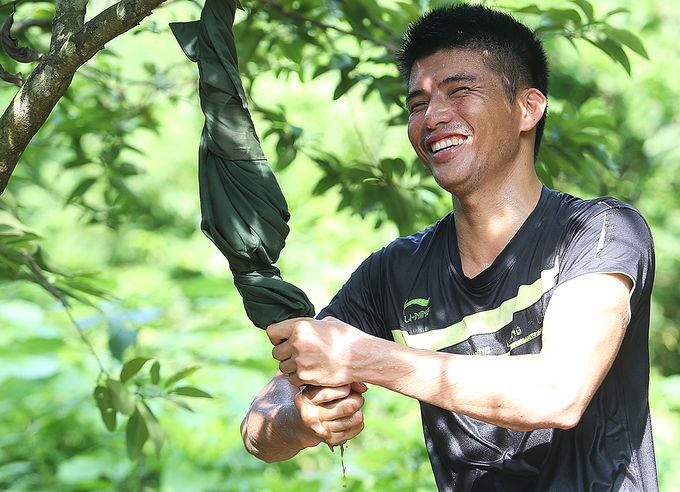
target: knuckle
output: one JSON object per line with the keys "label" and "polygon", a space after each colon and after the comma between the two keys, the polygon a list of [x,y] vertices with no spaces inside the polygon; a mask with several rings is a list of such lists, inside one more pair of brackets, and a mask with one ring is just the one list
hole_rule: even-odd
{"label": "knuckle", "polygon": [[342,411],[347,415],[351,415],[358,411],[360,407],[354,399],[348,399],[343,402],[342,407]]}

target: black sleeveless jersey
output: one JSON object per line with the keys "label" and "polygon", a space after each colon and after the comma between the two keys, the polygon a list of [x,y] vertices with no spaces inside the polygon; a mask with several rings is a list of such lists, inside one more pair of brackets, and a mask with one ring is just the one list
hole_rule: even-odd
{"label": "black sleeveless jersey", "polygon": [[[648,403],[649,360],[648,349],[650,301],[654,271],[654,253],[650,230],[637,209],[611,198],[584,200],[544,188],[538,204],[517,233],[491,266],[471,280],[463,275],[452,213],[422,232],[399,239],[367,258],[318,317],[333,316],[373,335],[415,347],[461,354],[492,356],[538,353],[541,349],[543,318],[554,289],[562,283],[586,273],[623,273],[632,279],[631,319],[615,362],[578,424],[570,430],[546,429],[526,432],[505,429],[421,402],[424,436],[439,491],[658,491]],[[512,385],[513,374],[498,374]]]}

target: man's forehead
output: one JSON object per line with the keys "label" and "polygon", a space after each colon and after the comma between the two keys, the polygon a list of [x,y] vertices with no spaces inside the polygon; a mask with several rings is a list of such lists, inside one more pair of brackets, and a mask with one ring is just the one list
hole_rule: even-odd
{"label": "man's forehead", "polygon": [[489,72],[487,65],[488,52],[476,50],[453,48],[444,48],[426,57],[420,58],[413,63],[408,86],[409,90],[415,89],[425,81],[430,80],[438,85],[460,81],[473,81],[485,75]]}

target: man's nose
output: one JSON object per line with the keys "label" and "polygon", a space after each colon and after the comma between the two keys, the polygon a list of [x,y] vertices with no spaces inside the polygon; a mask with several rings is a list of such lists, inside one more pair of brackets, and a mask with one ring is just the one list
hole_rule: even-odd
{"label": "man's nose", "polygon": [[442,124],[450,122],[453,117],[453,111],[450,105],[446,104],[446,102],[434,98],[429,102],[424,123],[428,129],[433,129]]}

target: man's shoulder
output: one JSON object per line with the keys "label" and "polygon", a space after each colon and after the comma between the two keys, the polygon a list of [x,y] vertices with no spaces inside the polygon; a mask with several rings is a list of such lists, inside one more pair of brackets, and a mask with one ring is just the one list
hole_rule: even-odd
{"label": "man's shoulder", "polygon": [[563,192],[547,189],[547,206],[554,209],[556,213],[563,217],[577,220],[600,215],[610,212],[627,214],[631,214],[644,220],[640,211],[632,205],[619,199],[609,196],[604,196],[593,198],[582,198]]}
{"label": "man's shoulder", "polygon": [[377,253],[390,257],[397,256],[407,256],[419,253],[429,249],[439,243],[440,245],[448,241],[451,235],[455,233],[455,226],[453,218],[453,213],[449,213],[438,221],[422,230],[407,236],[396,238],[381,250]]}

